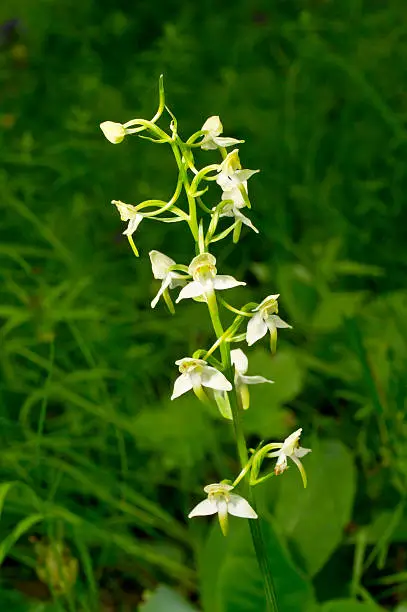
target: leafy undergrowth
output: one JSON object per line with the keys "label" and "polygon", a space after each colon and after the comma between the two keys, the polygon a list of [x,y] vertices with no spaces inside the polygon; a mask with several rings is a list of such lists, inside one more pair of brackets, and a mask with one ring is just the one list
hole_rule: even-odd
{"label": "leafy undergrowth", "polygon": [[18,611],[262,612],[264,605],[260,579],[244,525],[234,520],[227,541],[205,518],[188,525],[185,517],[207,483],[237,471],[232,432],[212,413],[190,398],[169,402],[175,359],[208,342],[209,322],[182,303],[175,318],[148,306],[156,290],[146,254],[154,247],[186,263],[190,252],[186,234],[147,224],[140,236],[141,260],[133,259],[110,199],[137,202],[149,197],[166,198],[172,193],[174,171],[170,157],[158,148],[134,139],[112,148],[98,130],[99,121],[149,116],[155,105],[157,76],[164,72],[167,93],[184,134],[195,132],[209,115],[220,114],[227,133],[246,140],[243,165],[262,170],[252,185],[253,220],[263,233],[244,236],[238,247],[218,254],[218,264],[248,282],[254,300],[279,291],[284,316],[295,328],[282,339],[275,359],[261,347],[250,354],[252,371],[277,381],[252,392],[252,408],[243,416],[251,444],[284,437],[297,426],[304,427],[304,445],[314,448],[307,464],[310,485],[305,492],[295,470],[258,487],[263,526],[282,612],[405,612],[407,599],[406,424],[407,311],[405,225],[407,114],[404,87],[407,60],[407,31],[404,2],[248,2],[165,3],[158,11],[154,4],[83,0],[73,8],[68,0],[4,1],[0,8],[0,188],[0,372],[0,512],[0,601],[3,610]]}

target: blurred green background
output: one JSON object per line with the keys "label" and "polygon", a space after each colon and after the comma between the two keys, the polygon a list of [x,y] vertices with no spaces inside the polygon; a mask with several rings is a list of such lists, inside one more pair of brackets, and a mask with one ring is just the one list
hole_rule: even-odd
{"label": "blurred green background", "polygon": [[131,2],[124,0],[3,0],[0,9],[0,275],[0,510],[1,611],[264,612],[262,587],[243,521],[232,521],[231,536],[223,541],[215,521],[185,518],[208,482],[234,477],[239,470],[231,428],[188,396],[169,402],[177,359],[213,341],[202,305],[182,303],[172,318],[161,305],[153,312],[149,304],[158,287],[152,278],[148,250],[157,248],[183,264],[191,260],[191,241],[183,226],[143,223],[136,239],[142,258],[133,258],[111,199],[132,203],[171,196],[177,175],[168,149],[131,137],[118,148],[107,143],[98,127],[100,121],[151,117],[156,110],[158,75],[164,73],[167,99],[184,138],[199,129],[208,116],[220,114],[226,135],[246,139],[240,155],[244,167],[262,169],[251,181],[252,218],[261,235],[245,231],[237,249],[228,239],[217,247],[218,268],[248,282],[248,287],[234,294],[235,305],[279,292],[282,317],[294,326],[280,336],[278,355],[271,359],[266,344],[250,351],[250,374],[263,374],[277,383],[252,391],[252,406],[243,419],[250,443],[281,439],[300,426],[304,428],[303,445],[314,450],[305,460],[310,484],[305,492],[295,470],[258,487],[263,522],[282,612],[406,612],[407,606],[407,517],[405,505],[407,475],[406,378],[407,352],[406,228],[407,150],[407,25],[405,0],[346,0],[271,0]]}

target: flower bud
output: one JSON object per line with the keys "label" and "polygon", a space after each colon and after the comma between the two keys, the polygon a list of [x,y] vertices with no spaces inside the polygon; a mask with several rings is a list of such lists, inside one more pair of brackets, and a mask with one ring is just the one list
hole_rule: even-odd
{"label": "flower bud", "polygon": [[110,142],[114,144],[118,144],[122,142],[127,132],[123,125],[119,123],[110,121],[106,121],[102,123],[101,122],[100,127],[105,136]]}

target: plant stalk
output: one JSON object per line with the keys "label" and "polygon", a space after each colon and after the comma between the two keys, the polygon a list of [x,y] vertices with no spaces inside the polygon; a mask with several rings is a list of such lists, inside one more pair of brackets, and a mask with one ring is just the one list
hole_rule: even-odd
{"label": "plant stalk", "polygon": [[[267,612],[278,612],[278,607],[275,589],[268,557],[263,538],[259,521],[257,520],[249,520],[250,531],[256,556],[262,576],[267,605]],[[241,423],[238,403],[235,388],[233,393],[229,396],[232,413],[235,437],[240,464],[242,469],[247,465],[249,459],[246,441]],[[219,313],[215,292],[207,293],[207,303],[209,312],[214,330],[218,338],[222,336],[224,332]],[[222,343],[220,347],[222,362],[225,368],[225,374],[228,379],[233,381],[234,375],[230,355],[230,347],[228,343]],[[254,496],[251,487],[246,485],[246,493],[249,502],[256,512]]]}

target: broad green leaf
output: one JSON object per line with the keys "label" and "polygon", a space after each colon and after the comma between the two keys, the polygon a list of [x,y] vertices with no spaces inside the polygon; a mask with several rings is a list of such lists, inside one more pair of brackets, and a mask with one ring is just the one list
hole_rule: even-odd
{"label": "broad green leaf", "polygon": [[[214,443],[213,431],[211,423],[212,419],[205,411],[205,409],[193,395],[189,395],[172,401],[167,400],[157,407],[149,407],[141,410],[134,420],[134,425],[137,432],[137,438],[140,448],[159,453],[165,466],[171,469],[178,467],[191,467],[204,459],[205,455]],[[214,415],[217,416],[217,412],[214,407]]]}
{"label": "broad green leaf", "polygon": [[350,317],[359,310],[366,296],[366,292],[342,292],[340,293],[329,293],[324,297],[316,309],[314,315],[312,322],[312,327],[319,332],[330,332],[340,327],[345,318]]}
{"label": "broad green leaf", "polygon": [[278,350],[276,356],[271,356],[269,351],[260,348],[248,353],[249,361],[249,375],[261,375],[274,381],[273,385],[266,384],[252,385],[249,388],[251,400],[250,407],[243,415],[246,432],[259,435],[263,438],[281,436],[285,436],[292,427],[292,417],[290,412],[283,407],[285,403],[290,402],[300,393],[303,383],[303,371],[297,359],[294,351],[285,348]]}
{"label": "broad green leaf", "polygon": [[[252,543],[249,528],[246,521],[230,517],[230,531],[227,537],[223,537],[217,524],[214,525],[204,547],[200,561],[201,598],[205,612],[264,612],[266,608],[262,579]],[[278,537],[271,523],[263,521],[262,526],[266,549],[268,553],[279,606],[279,612],[306,612],[314,610],[314,599],[311,584],[298,572]]]}
{"label": "broad green leaf", "polygon": [[372,604],[368,603],[360,602],[350,599],[340,599],[324,603],[321,607],[320,612],[379,612],[384,609],[377,605]]}
{"label": "broad green leaf", "polygon": [[197,609],[185,600],[182,596],[172,589],[164,585],[160,585],[153,594],[148,597],[146,602],[139,607],[139,612],[197,612]]}
{"label": "broad green leaf", "polygon": [[303,490],[300,475],[295,465],[291,463],[290,469],[279,477],[279,487],[275,513],[279,526],[284,532],[307,573],[312,576],[320,570],[341,542],[344,528],[350,522],[355,489],[355,469],[351,453],[340,441],[328,441],[312,445],[312,453],[302,459],[308,476],[308,488]]}

